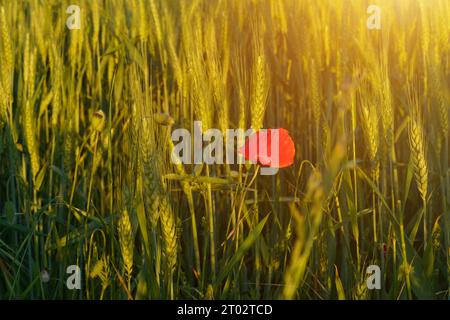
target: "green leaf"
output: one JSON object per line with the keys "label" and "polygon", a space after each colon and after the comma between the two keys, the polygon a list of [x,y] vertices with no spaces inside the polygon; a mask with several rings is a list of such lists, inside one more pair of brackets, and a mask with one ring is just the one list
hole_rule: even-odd
{"label": "green leaf", "polygon": [[263,220],[259,222],[257,226],[253,229],[235,253],[222,270],[218,276],[215,282],[215,287],[217,287],[229,274],[234,266],[241,260],[245,253],[249,250],[260,235],[265,224],[269,216],[266,216]]}
{"label": "green leaf", "polygon": [[339,275],[336,265],[335,267],[334,265],[335,269],[335,282],[338,298],[340,300],[346,300],[344,289],[341,281]]}

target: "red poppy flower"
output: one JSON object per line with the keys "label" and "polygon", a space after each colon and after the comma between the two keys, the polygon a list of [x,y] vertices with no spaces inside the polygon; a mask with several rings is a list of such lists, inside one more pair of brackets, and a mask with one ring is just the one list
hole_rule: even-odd
{"label": "red poppy flower", "polygon": [[282,128],[278,129],[273,129],[261,130],[255,133],[246,139],[245,145],[240,148],[239,152],[244,156],[247,161],[249,161],[274,168],[282,168],[287,167],[293,164],[295,155],[295,148],[294,143],[287,130]]}

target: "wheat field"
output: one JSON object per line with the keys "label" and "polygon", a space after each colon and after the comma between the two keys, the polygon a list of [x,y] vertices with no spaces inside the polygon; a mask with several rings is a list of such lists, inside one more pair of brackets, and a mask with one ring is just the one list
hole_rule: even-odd
{"label": "wheat field", "polygon": [[[0,299],[450,299],[450,181],[449,158],[450,62],[450,1],[444,0],[83,0],[0,0]],[[203,129],[286,128],[295,143],[295,163],[272,176],[259,175],[257,164],[183,164],[170,158],[175,146],[170,134],[178,127],[193,131],[194,121],[202,121]],[[80,29],[69,29],[67,8],[72,5],[80,7]],[[381,28],[368,28],[369,5],[381,7]],[[375,264],[380,270],[379,288],[369,288],[367,269]],[[69,288],[70,266],[79,266],[79,288]]]}

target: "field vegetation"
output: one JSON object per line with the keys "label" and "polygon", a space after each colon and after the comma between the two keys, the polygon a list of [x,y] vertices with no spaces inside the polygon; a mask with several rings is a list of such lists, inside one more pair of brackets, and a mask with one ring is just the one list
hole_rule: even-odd
{"label": "field vegetation", "polygon": [[[450,61],[450,2],[446,0],[347,0],[66,0],[0,0],[0,299],[448,299],[450,286],[450,182],[449,159]],[[272,177],[259,175],[260,165],[186,164],[171,161],[171,132],[178,127],[193,131],[193,121],[202,121],[204,130],[285,128],[295,141],[295,163]],[[381,29],[367,28],[367,8],[371,3],[381,7]],[[381,289],[369,290],[366,284],[368,265],[380,266]],[[66,285],[71,264],[81,268],[81,290],[69,290]],[[79,5],[81,18],[80,30],[67,28],[68,6]]]}

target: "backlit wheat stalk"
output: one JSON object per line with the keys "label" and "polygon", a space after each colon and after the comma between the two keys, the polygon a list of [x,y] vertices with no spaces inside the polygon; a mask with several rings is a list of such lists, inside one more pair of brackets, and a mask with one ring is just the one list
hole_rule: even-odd
{"label": "backlit wheat stalk", "polygon": [[123,260],[126,272],[128,279],[130,279],[132,274],[133,268],[134,241],[132,224],[131,223],[128,211],[124,210],[118,222],[118,227],[119,241]]}
{"label": "backlit wheat stalk", "polygon": [[419,191],[421,197],[424,202],[426,201],[428,190],[428,170],[426,157],[425,152],[425,146],[423,133],[421,124],[415,119],[412,119],[409,128],[409,138],[411,153],[412,160],[414,167],[414,172],[416,184]]}

